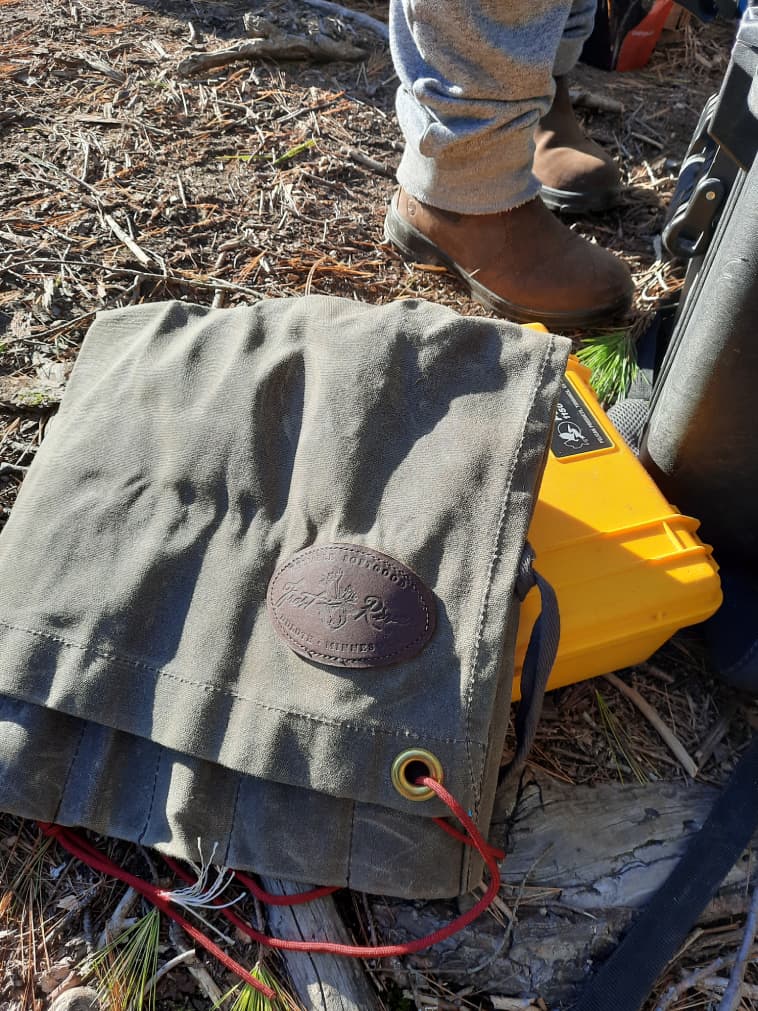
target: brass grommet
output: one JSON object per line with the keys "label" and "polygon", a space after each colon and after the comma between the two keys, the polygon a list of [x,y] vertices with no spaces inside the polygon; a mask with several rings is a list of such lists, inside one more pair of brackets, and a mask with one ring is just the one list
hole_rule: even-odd
{"label": "brass grommet", "polygon": [[[392,783],[397,791],[407,799],[415,801],[423,801],[431,799],[435,796],[434,792],[426,786],[415,784],[409,774],[414,763],[424,767],[426,775],[442,783],[444,778],[442,766],[438,758],[430,752],[424,749],[409,749],[399,754],[393,761],[391,772]],[[418,770],[423,774],[424,770]]]}

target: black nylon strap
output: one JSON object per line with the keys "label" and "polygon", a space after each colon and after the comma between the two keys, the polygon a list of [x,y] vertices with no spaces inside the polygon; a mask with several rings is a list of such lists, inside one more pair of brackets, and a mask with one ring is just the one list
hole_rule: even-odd
{"label": "black nylon strap", "polygon": [[683,943],[692,926],[751,839],[758,825],[758,733],[738,764],[724,790],[717,799],[704,825],[690,841],[685,853],[668,878],[633,924],[621,943],[584,990],[572,1011],[638,1011],[651,991],[658,976]]}
{"label": "black nylon strap", "polygon": [[535,739],[541,713],[547,683],[555,661],[560,639],[560,617],[556,594],[552,587],[534,568],[534,551],[527,542],[522,554],[515,589],[518,600],[523,601],[531,588],[537,585],[541,599],[541,611],[534,624],[522,666],[520,685],[521,697],[516,711],[515,728],[517,745],[515,754],[509,765],[502,770],[499,779],[499,789],[511,785],[522,772]]}
{"label": "black nylon strap", "polygon": [[522,667],[521,686],[521,698],[516,711],[515,726],[518,745],[513,764],[519,769],[523,767],[534,743],[541,714],[547,683],[555,661],[560,639],[560,620],[558,604],[554,589],[536,570],[532,570],[541,598],[542,607],[541,612],[535,623],[527,648]]}

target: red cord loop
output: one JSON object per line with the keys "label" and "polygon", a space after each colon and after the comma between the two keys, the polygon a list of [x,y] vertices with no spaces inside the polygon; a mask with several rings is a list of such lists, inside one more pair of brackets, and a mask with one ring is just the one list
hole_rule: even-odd
{"label": "red cord loop", "polygon": [[[490,906],[499,890],[500,878],[497,860],[502,858],[502,852],[486,842],[472,819],[442,784],[429,776],[420,777],[416,782],[431,789],[461,824],[466,832],[460,832],[440,819],[433,819],[441,828],[458,841],[471,846],[480,854],[489,872],[490,879],[486,891],[471,909],[457,917],[446,926],[422,938],[404,943],[372,946],[355,945],[323,941],[297,941],[271,937],[255,929],[229,907],[219,909],[220,914],[259,944],[273,949],[327,954],[358,958],[387,958],[416,953],[448,938],[466,927]],[[235,974],[271,999],[274,995],[270,990],[252,976],[176,911],[171,903],[170,894],[130,874],[71,830],[61,826],[39,823],[44,834],[52,836],[67,850],[94,869],[110,875],[130,885],[186,930],[188,934]],[[264,890],[245,874],[234,872],[240,883],[263,902],[279,905],[295,905],[332,893],[337,888],[323,887],[290,896],[274,896]],[[186,882],[193,883],[197,879],[171,858],[164,858],[177,876]],[[220,898],[213,904],[220,905],[224,900]]]}

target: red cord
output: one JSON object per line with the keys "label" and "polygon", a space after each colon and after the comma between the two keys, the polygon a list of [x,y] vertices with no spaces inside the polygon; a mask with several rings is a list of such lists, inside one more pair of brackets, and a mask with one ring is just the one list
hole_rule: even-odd
{"label": "red cord", "polygon": [[[440,828],[457,841],[466,845],[471,845],[469,837],[465,834],[457,830],[446,822],[443,818],[434,818],[433,820]],[[505,859],[505,852],[499,848],[493,847],[488,845],[489,850],[496,860],[501,861]]]}
{"label": "red cord", "polygon": [[[327,954],[358,958],[386,958],[412,954],[445,940],[473,922],[493,901],[499,890],[500,878],[497,860],[501,852],[486,842],[470,816],[442,785],[430,777],[421,777],[415,782],[432,790],[464,827],[465,835],[438,819],[433,819],[456,839],[473,847],[484,860],[490,875],[489,884],[484,894],[471,909],[456,918],[444,927],[422,938],[401,944],[372,946],[353,945],[324,941],[296,941],[270,937],[250,926],[228,907],[219,910],[224,917],[261,945],[274,949]],[[55,825],[41,825],[43,832],[53,836],[74,855],[92,867],[119,879],[130,885],[183,927],[191,937],[217,957],[219,961],[245,981],[271,998],[273,994],[174,910],[171,905],[169,893],[145,882],[128,873],[70,830]],[[319,888],[298,895],[285,897],[290,905],[305,901],[304,896],[314,897],[332,892],[335,888]],[[170,867],[185,881],[192,882],[192,876],[173,860],[167,859]],[[254,893],[269,903],[268,893],[256,885]],[[246,875],[236,874],[247,888],[250,880]],[[215,904],[223,902],[219,897]]]}
{"label": "red cord", "polygon": [[172,905],[165,891],[131,874],[94,848],[85,840],[72,831],[61,826],[44,823],[38,823],[43,833],[54,838],[65,849],[84,863],[96,870],[122,881],[147,899],[162,912],[181,926],[191,938],[215,957],[218,961],[241,979],[266,996],[271,1001],[277,996],[273,990],[254,977],[192,924],[179,914]]}
{"label": "red cord", "polygon": [[[269,905],[292,906],[306,903],[333,893],[340,890],[340,886],[326,886],[290,895],[280,896],[265,890],[251,878],[239,871],[235,871],[234,875],[255,897]],[[179,862],[168,856],[161,854],[164,861],[179,878],[190,884],[194,884],[197,879],[190,874]],[[220,904],[224,901],[219,898],[216,904]]]}
{"label": "red cord", "polygon": [[306,903],[331,894],[339,890],[339,886],[325,886],[290,895],[279,895],[266,891],[251,878],[239,871],[235,871],[235,876],[245,888],[258,899],[268,905],[277,906],[291,906]]}

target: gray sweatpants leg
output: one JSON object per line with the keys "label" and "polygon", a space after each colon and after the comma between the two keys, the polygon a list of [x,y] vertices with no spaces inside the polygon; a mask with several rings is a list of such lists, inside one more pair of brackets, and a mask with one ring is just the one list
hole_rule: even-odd
{"label": "gray sweatpants leg", "polygon": [[407,144],[397,173],[400,184],[417,199],[443,209],[470,214],[492,213],[510,209],[535,197],[540,187],[531,170],[534,150],[533,134],[537,123],[550,107],[554,90],[553,75],[560,76],[571,70],[592,27],[597,0],[522,0],[390,0],[390,39],[393,58],[400,82],[396,100],[398,119]]}

